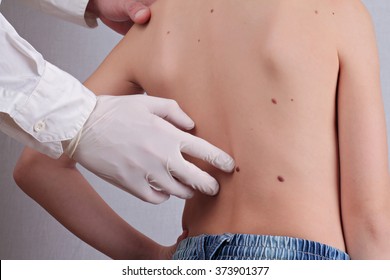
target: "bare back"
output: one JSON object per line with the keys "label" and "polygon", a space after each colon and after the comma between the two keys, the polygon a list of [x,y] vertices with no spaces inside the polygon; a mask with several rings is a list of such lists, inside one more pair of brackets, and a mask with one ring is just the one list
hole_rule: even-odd
{"label": "bare back", "polygon": [[[191,236],[200,234],[241,233],[283,235],[314,240],[345,250],[340,214],[339,175],[336,99],[339,64],[336,39],[337,23],[341,15],[331,1],[278,0],[274,1],[208,0],[191,1],[173,0],[159,0],[152,7],[152,20],[147,26],[133,28],[114,51],[122,54],[117,63],[124,65],[129,82],[136,82],[151,95],[175,99],[194,120],[197,126],[194,133],[231,154],[237,162],[237,168],[234,174],[225,174],[199,162],[194,162],[217,178],[220,184],[220,192],[215,198],[198,194],[186,203],[183,219],[183,227],[189,230]],[[93,88],[94,80],[86,82]]]}

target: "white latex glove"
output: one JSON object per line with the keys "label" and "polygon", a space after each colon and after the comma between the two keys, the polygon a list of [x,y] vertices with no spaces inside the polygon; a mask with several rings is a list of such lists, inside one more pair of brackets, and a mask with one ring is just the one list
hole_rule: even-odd
{"label": "white latex glove", "polygon": [[211,176],[183,158],[181,152],[206,161],[225,172],[231,172],[234,167],[234,161],[229,155],[205,141],[181,130],[178,128],[190,129],[194,128],[194,123],[180,108],[175,101],[144,95],[133,95],[129,96],[99,96],[96,107],[79,135],[69,143],[66,149],[66,153],[83,166],[101,178],[145,201],[157,204],[167,200],[172,195],[185,199],[191,198],[195,189],[209,195],[215,195],[219,189],[218,182]]}

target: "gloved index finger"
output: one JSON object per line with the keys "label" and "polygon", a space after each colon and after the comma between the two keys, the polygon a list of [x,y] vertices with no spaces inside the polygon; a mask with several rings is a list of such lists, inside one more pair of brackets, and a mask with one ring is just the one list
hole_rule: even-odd
{"label": "gloved index finger", "polygon": [[187,138],[185,142],[183,142],[181,147],[181,151],[193,157],[201,159],[209,163],[215,167],[225,172],[229,173],[233,171],[235,166],[235,162],[233,158],[225,152],[204,140],[200,138],[194,136],[190,134],[187,134]]}

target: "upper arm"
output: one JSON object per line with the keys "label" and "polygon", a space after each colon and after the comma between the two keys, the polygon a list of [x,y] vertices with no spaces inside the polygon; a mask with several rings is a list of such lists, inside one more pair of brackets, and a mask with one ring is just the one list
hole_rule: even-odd
{"label": "upper arm", "polygon": [[359,239],[366,237],[367,232],[376,233],[377,221],[388,223],[390,222],[381,220],[382,213],[387,211],[389,194],[388,156],[386,124],[380,86],[379,62],[374,29],[369,14],[359,1],[341,1],[346,2],[343,8],[345,12],[339,33],[339,49],[340,69],[338,89],[338,128],[339,138],[342,214],[347,246],[356,252],[357,248],[352,248]]}
{"label": "upper arm", "polygon": [[114,48],[97,69],[83,84],[97,95],[118,95],[141,94],[145,91],[135,81],[135,76],[134,71],[136,71],[137,67],[133,58],[134,58],[139,50],[130,41],[125,38]]}
{"label": "upper arm", "polygon": [[338,89],[338,119],[342,178],[362,183],[381,178],[379,175],[387,174],[388,168],[387,164],[388,160],[385,117],[380,85],[379,63],[374,30],[369,16],[363,6],[351,7],[351,11],[357,15],[347,17],[352,21],[346,23],[346,28],[351,27],[342,34],[343,37],[339,48],[340,64],[340,71]]}

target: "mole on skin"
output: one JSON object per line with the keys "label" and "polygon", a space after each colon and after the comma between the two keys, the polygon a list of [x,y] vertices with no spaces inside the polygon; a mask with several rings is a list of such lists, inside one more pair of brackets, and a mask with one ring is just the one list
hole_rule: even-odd
{"label": "mole on skin", "polygon": [[277,178],[279,182],[284,182],[285,180],[282,176],[278,176]]}
{"label": "mole on skin", "polygon": [[237,171],[235,172],[240,172],[240,167],[238,165],[235,170]]}
{"label": "mole on skin", "polygon": [[211,9],[210,12],[213,13],[214,11],[214,9]]}
{"label": "mole on skin", "polygon": [[276,105],[277,104],[277,100],[273,98],[271,101],[272,101],[272,103]]}
{"label": "mole on skin", "polygon": [[319,14],[318,10],[315,10],[315,14]]}

